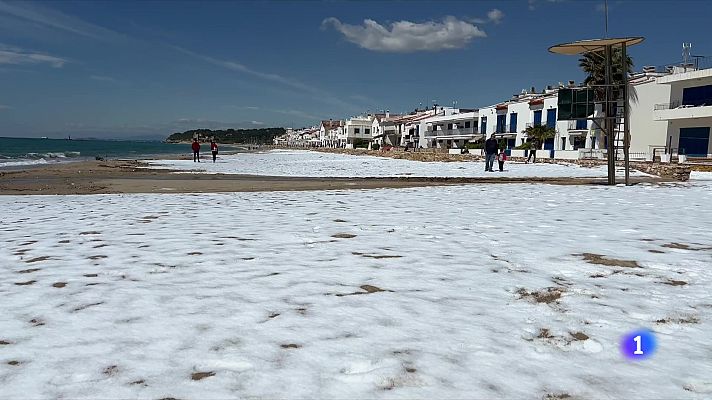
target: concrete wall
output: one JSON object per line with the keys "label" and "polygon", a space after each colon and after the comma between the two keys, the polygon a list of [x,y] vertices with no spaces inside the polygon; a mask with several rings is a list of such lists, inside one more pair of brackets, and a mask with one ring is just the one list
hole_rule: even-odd
{"label": "concrete wall", "polygon": [[668,103],[670,98],[670,86],[659,84],[654,81],[634,86],[635,96],[631,92],[630,108],[629,113],[630,123],[631,145],[630,149],[631,153],[642,153],[651,154],[651,148],[658,146],[665,146],[666,142],[667,121],[656,121],[654,117],[654,109],[656,104]]}

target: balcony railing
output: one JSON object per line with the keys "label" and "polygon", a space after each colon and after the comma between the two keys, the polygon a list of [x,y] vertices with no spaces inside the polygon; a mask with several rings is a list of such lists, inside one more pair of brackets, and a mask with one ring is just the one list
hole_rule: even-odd
{"label": "balcony railing", "polygon": [[568,130],[571,131],[579,131],[588,130],[588,124],[587,124],[582,127],[581,128],[578,124],[578,121],[574,120],[570,120],[569,122],[568,120]]}
{"label": "balcony railing", "polygon": [[670,103],[655,104],[654,107],[654,111],[672,109],[680,108],[682,103],[678,100]]}
{"label": "balcony railing", "polygon": [[426,131],[426,136],[430,137],[435,136],[445,136],[468,135],[473,135],[479,133],[479,129],[476,127],[472,127],[468,128],[451,129],[431,131]]}
{"label": "balcony railing", "polygon": [[710,101],[702,104],[693,105],[689,104],[682,104],[679,100],[668,103],[656,104],[654,107],[654,111],[662,110],[675,109],[679,109],[699,107],[708,106],[712,106],[712,99],[708,100]]}

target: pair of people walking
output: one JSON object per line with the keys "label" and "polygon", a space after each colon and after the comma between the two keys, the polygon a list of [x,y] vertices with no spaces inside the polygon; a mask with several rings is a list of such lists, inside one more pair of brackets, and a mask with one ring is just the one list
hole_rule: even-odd
{"label": "pair of people walking", "polygon": [[[200,150],[201,146],[196,137],[192,144],[193,158],[194,162],[200,162]],[[210,145],[213,161],[214,164],[216,161],[216,157],[218,153],[218,146],[213,139]]]}
{"label": "pair of people walking", "polygon": [[493,133],[490,138],[486,140],[485,145],[486,162],[485,169],[486,172],[493,172],[493,166],[495,158],[497,159],[500,173],[502,172],[507,156],[504,149],[501,149],[498,155],[499,144]]}

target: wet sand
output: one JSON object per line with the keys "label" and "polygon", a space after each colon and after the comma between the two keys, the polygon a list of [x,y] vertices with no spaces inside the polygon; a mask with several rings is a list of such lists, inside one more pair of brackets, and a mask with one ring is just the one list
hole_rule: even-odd
{"label": "wet sand", "polygon": [[[82,162],[47,165],[20,170],[8,170],[0,171],[0,195],[36,194],[55,195],[78,194],[139,193],[191,193],[326,190],[393,188],[491,183],[540,183],[572,185],[606,184],[605,178],[509,178],[503,177],[449,178],[398,177],[388,178],[329,178],[283,177],[244,175],[177,173],[169,170],[144,169],[145,164],[138,161],[86,161]],[[659,178],[635,178],[633,183],[648,182],[654,183],[665,181]]]}

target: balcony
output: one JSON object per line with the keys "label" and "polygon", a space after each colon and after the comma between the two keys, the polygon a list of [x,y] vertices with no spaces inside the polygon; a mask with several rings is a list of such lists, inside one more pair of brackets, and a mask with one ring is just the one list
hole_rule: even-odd
{"label": "balcony", "polygon": [[578,121],[574,120],[570,120],[569,122],[568,120],[568,131],[570,132],[579,133],[583,133],[588,132],[588,124],[586,120],[586,124],[579,125]]}
{"label": "balcony", "polygon": [[462,128],[441,130],[431,131],[426,131],[425,134],[426,137],[438,137],[449,136],[447,137],[456,136],[471,136],[479,134],[479,129],[476,127],[471,127],[469,128]]}
{"label": "balcony", "polygon": [[498,134],[509,133],[517,133],[516,124],[512,124],[508,125],[504,124],[506,125],[501,125],[496,127],[494,133]]}
{"label": "balcony", "polygon": [[681,101],[677,100],[670,103],[656,104],[654,107],[654,120],[661,121],[683,119],[705,118],[712,117],[712,102],[699,105],[691,105],[681,104]]}

